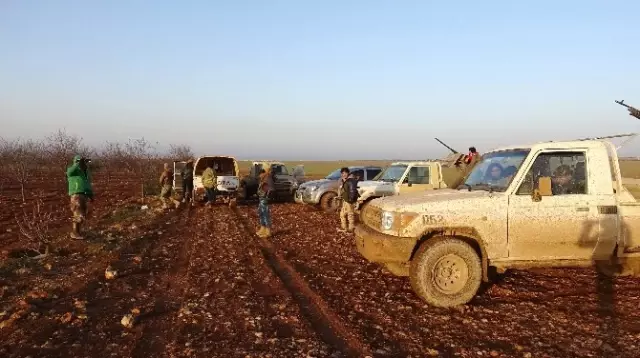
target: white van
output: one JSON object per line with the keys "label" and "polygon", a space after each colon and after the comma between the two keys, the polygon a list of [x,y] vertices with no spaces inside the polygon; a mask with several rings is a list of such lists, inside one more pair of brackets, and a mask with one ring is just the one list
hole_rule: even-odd
{"label": "white van", "polygon": [[[239,185],[239,170],[238,163],[235,158],[228,156],[203,156],[196,159],[194,163],[194,191],[193,198],[204,196],[204,187],[202,181],[202,174],[207,167],[209,163],[212,163],[217,176],[217,195],[223,197],[227,200],[236,198]],[[180,162],[174,162],[174,189],[182,196],[182,181],[181,172],[187,163],[182,161]]]}

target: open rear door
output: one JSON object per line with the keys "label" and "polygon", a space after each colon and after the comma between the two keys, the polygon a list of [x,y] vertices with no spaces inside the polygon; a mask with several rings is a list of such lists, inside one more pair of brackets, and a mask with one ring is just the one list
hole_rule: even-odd
{"label": "open rear door", "polygon": [[302,183],[304,180],[305,176],[304,165],[298,165],[293,169],[292,174],[293,178],[299,183]]}
{"label": "open rear door", "polygon": [[173,164],[174,175],[173,182],[173,186],[174,190],[177,194],[182,195],[182,178],[181,173],[182,169],[186,166],[186,161],[174,161]]}

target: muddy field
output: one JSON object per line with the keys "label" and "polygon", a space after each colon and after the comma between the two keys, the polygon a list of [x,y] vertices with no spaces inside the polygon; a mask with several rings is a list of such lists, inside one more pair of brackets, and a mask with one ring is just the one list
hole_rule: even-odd
{"label": "muddy field", "polygon": [[[352,236],[337,233],[338,217],[295,204],[273,204],[274,237],[265,242],[254,235],[257,223],[256,205],[251,203],[232,209],[222,203],[210,208],[201,205],[163,212],[155,198],[145,200],[150,209],[142,210],[135,185],[123,179],[108,183],[97,179],[96,199],[87,242],[72,242],[62,235],[68,227],[68,209],[63,190],[53,188],[46,200],[57,214],[51,228],[57,233],[50,256],[37,260],[19,255],[24,245],[11,221],[14,211],[21,206],[14,193],[3,196],[0,239],[4,250],[0,270],[0,357],[432,357],[637,357],[640,350],[640,314],[638,310],[640,280],[628,278],[606,279],[587,269],[524,271],[510,271],[488,286],[468,305],[455,309],[438,309],[426,305],[412,293],[407,279],[395,277],[362,259],[355,249]],[[115,277],[107,280],[105,270]]]}

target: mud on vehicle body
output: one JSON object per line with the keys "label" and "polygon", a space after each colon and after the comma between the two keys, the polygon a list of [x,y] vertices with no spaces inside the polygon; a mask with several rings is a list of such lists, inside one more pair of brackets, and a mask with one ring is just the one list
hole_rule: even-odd
{"label": "mud on vehicle body", "polygon": [[260,170],[270,168],[274,181],[275,188],[274,199],[288,201],[293,199],[296,190],[299,184],[303,181],[304,175],[304,171],[303,166],[299,165],[294,169],[291,175],[284,163],[272,161],[256,161],[252,163],[249,174],[243,177],[240,181],[239,198],[244,199],[249,199],[257,195]]}
{"label": "mud on vehicle body", "polygon": [[[329,174],[324,179],[309,181],[304,183],[299,186],[295,194],[295,201],[301,204],[318,205],[322,210],[329,211],[337,211],[339,207],[339,201],[334,200],[337,196],[340,183],[340,167]],[[382,167],[376,166],[349,166],[350,172],[354,174],[359,182],[373,179],[382,172]]]}
{"label": "mud on vehicle body", "polygon": [[369,180],[358,182],[358,189],[359,196],[356,206],[356,210],[360,210],[371,200],[382,197],[398,195],[427,190],[431,190],[447,188],[446,184],[443,177],[441,163],[433,161],[418,161],[414,162],[395,162],[383,170],[381,174],[374,180]]}
{"label": "mud on vehicle body", "polygon": [[[237,191],[239,184],[239,170],[238,163],[235,158],[228,156],[201,156],[194,161],[194,174],[193,197],[195,201],[198,197],[202,201],[206,195],[202,181],[202,174],[207,167],[209,163],[212,163],[217,176],[217,183],[216,192],[218,197],[222,197],[224,202],[228,202],[237,197]],[[187,163],[183,161],[176,161],[174,164],[174,179],[173,183],[175,192],[182,195],[182,181],[181,172]]]}
{"label": "mud on vehicle body", "polygon": [[355,233],[357,250],[369,261],[383,264],[395,275],[408,276],[415,292],[430,304],[444,307],[465,304],[475,296],[482,281],[488,281],[489,266],[500,272],[511,268],[596,266],[605,274],[637,274],[640,255],[640,205],[622,184],[616,148],[609,142],[602,140],[582,140],[577,141],[540,143],[534,145],[503,148],[484,154],[458,187],[375,199],[364,208]]}

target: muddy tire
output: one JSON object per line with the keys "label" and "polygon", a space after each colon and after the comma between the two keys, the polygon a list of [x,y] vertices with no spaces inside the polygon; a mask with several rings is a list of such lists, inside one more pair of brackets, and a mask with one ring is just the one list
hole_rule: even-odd
{"label": "muddy tire", "polygon": [[609,261],[610,260],[605,261],[596,261],[596,271],[601,274],[605,276],[612,277],[623,277],[640,276],[640,258],[622,258]]}
{"label": "muddy tire", "polygon": [[335,198],[337,197],[337,193],[333,192],[328,192],[324,194],[323,194],[320,200],[320,206],[323,211],[330,212],[336,212],[338,209]]}
{"label": "muddy tire", "polygon": [[482,278],[482,269],[480,257],[472,246],[461,240],[451,237],[437,237],[428,240],[420,246],[411,263],[410,270],[410,281],[414,292],[428,303],[437,307],[451,307],[465,304],[472,300],[480,287]]}

